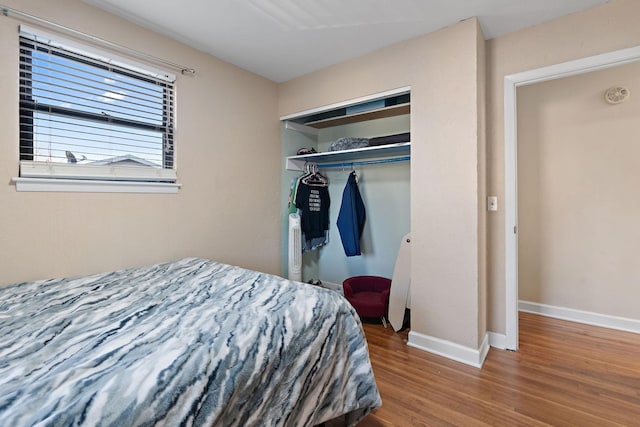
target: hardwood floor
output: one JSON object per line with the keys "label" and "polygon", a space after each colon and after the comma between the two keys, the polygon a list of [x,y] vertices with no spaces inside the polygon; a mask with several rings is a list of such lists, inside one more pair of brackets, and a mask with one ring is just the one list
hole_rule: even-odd
{"label": "hardwood floor", "polygon": [[525,313],[520,313],[520,350],[516,352],[494,349],[490,350],[481,370],[404,345],[406,332],[397,334],[381,325],[365,324],[365,332],[376,379],[384,404],[359,423],[358,427],[404,426],[526,426],[640,426],[640,335],[584,325]]}

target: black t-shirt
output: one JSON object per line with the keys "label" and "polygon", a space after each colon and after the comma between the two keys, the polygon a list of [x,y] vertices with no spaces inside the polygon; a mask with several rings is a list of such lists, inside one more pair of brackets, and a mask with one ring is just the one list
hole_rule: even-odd
{"label": "black t-shirt", "polygon": [[300,182],[296,194],[296,207],[301,210],[301,227],[306,239],[325,237],[325,232],[329,227],[329,211],[330,201],[329,192],[327,186],[316,186],[310,185]]}

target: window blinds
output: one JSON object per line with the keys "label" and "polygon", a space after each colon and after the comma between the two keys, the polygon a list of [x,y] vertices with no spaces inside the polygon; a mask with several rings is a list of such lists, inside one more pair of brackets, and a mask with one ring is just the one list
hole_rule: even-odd
{"label": "window blinds", "polygon": [[20,27],[20,143],[21,177],[27,172],[34,176],[51,176],[96,179],[121,179],[175,181],[174,142],[174,76],[125,62],[97,51],[79,48],[75,43],[53,38],[48,35]]}

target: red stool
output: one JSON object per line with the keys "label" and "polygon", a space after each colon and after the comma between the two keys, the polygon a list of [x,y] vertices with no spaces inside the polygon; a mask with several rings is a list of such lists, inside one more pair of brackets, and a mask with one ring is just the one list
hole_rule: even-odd
{"label": "red stool", "polygon": [[344,294],[346,298],[351,304],[361,318],[381,318],[384,325],[386,328],[386,321],[391,283],[391,279],[378,276],[355,276],[344,280],[343,285]]}

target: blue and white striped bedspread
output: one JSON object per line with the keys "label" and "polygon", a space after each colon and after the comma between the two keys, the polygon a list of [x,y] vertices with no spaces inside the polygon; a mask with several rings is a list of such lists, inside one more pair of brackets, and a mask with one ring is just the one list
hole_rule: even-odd
{"label": "blue and white striped bedspread", "polygon": [[189,258],[174,262],[84,277],[23,283],[0,288],[0,426],[9,426],[211,426],[311,426],[344,414],[351,425],[381,404],[370,364],[367,347],[358,317],[343,297],[332,291],[233,266],[196,258]]}

